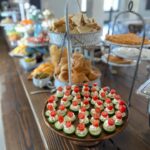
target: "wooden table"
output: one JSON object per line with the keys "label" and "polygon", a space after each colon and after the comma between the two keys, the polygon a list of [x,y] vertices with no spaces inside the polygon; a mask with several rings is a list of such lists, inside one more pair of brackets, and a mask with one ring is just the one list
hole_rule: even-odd
{"label": "wooden table", "polygon": [[[59,149],[57,150],[73,150],[71,149],[75,150],[78,149],[78,150],[84,148],[82,149],[87,149],[89,148],[81,147],[79,148],[79,146],[72,143],[68,140],[63,138],[52,131],[46,126],[42,116],[42,112],[44,108],[45,104],[45,102],[50,95],[50,93],[42,93],[34,95],[31,95],[30,92],[32,91],[39,90],[38,88],[34,87],[32,81],[27,80],[29,73],[26,72],[20,67],[18,59],[14,59],[16,67],[18,73],[24,89],[26,94],[32,111],[36,122],[42,139],[45,147],[45,149],[55,150]],[[101,145],[99,144],[92,148],[94,150],[99,149]]]}

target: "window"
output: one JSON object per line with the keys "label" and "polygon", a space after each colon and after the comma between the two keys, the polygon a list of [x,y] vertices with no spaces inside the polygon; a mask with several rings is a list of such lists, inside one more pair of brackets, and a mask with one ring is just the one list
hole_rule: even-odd
{"label": "window", "polygon": [[113,11],[118,11],[119,7],[119,0],[104,0],[104,8],[103,6],[104,11],[110,11],[112,7]]}

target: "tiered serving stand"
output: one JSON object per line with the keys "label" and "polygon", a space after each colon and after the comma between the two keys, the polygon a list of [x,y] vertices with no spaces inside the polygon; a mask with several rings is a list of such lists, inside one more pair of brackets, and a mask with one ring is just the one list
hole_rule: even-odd
{"label": "tiered serving stand", "polygon": [[124,11],[120,13],[115,17],[114,22],[112,29],[112,34],[114,34],[115,25],[116,25],[118,19],[121,15],[128,14],[132,14],[136,16],[141,20],[143,27],[143,32],[142,41],[140,45],[135,45],[119,44],[107,41],[104,42],[108,45],[109,45],[108,57],[107,58],[107,63],[109,63],[109,55],[111,54],[112,46],[128,47],[128,48],[130,47],[139,49],[139,54],[136,61],[134,74],[131,86],[130,93],[129,91],[128,104],[130,107],[131,103],[131,99],[135,83],[135,82],[137,75],[138,70],[141,58],[142,51],[143,47],[149,47],[150,45],[144,45],[145,33],[145,24],[144,20],[141,15],[132,10],[133,6],[133,1],[130,1],[128,5],[128,10],[126,11]]}
{"label": "tiered serving stand", "polygon": [[[67,0],[66,5],[65,11],[66,21],[66,33],[59,33],[49,32],[50,42],[51,44],[55,44],[62,47],[62,52],[63,50],[63,46],[66,46],[68,51],[68,66],[69,82],[66,84],[70,85],[72,84],[71,73],[71,67],[72,69],[71,63],[71,59],[73,48],[80,47],[93,47],[99,44],[100,42],[100,31],[98,32],[87,33],[81,34],[70,34],[69,29],[68,12],[69,4],[69,0]],[[103,141],[111,138],[117,134],[123,131],[123,130],[126,126],[128,121],[128,114],[127,117],[125,120],[124,125],[116,130],[117,131],[111,134],[102,133],[102,135],[98,138],[94,138],[90,136],[88,136],[84,139],[77,138],[75,135],[71,136],[69,136],[65,135],[62,131],[58,131],[54,129],[53,125],[50,125],[47,121],[44,115],[45,109],[46,109],[45,107],[42,113],[45,122],[48,127],[57,134],[64,138],[65,138],[71,141],[72,143],[83,146],[84,147],[94,146],[94,145],[98,144]],[[128,113],[128,108],[127,110],[127,115]]]}

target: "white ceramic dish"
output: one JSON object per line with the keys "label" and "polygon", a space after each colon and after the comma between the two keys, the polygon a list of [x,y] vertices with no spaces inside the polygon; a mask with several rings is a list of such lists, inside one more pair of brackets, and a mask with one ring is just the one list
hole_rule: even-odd
{"label": "white ceramic dish", "polygon": [[[64,87],[64,86],[68,85],[68,82],[63,82],[58,79],[59,78],[53,77],[55,78],[54,82],[54,86],[57,88],[60,86]],[[92,86],[93,83],[98,83],[98,86],[101,87],[101,82],[99,77],[98,79],[88,82],[89,86]],[[76,84],[78,85],[79,85],[79,86],[84,84],[85,83],[81,84]]]}
{"label": "white ceramic dish", "polygon": [[[116,55],[117,56],[128,59],[137,59],[139,55],[139,51],[140,53],[139,49],[135,48],[120,47],[116,47],[118,48],[114,48],[112,51],[112,53]],[[141,60],[150,60],[150,49],[144,48],[142,50]]]}
{"label": "white ceramic dish", "polygon": [[[136,61],[134,59],[131,64],[120,64],[114,63],[109,61],[108,63],[110,66],[121,67],[132,67],[136,65]],[[108,54],[106,54],[101,57],[101,61],[107,64],[107,60]]]}
{"label": "white ceramic dish", "polygon": [[[73,47],[88,46],[94,46],[99,44],[100,42],[101,31],[97,31],[99,32],[84,33],[80,34],[70,34],[70,36],[71,42]],[[65,35],[66,34],[62,33],[49,32],[50,43],[55,44],[61,46],[63,43]],[[65,44],[66,46],[66,43]]]}
{"label": "white ceramic dish", "polygon": [[42,79],[38,79],[34,77],[33,76],[33,81],[32,79],[34,86],[41,88],[45,87],[45,85],[46,87],[49,82],[50,78],[51,77],[49,77]]}
{"label": "white ceramic dish", "polygon": [[[122,47],[126,47],[135,48],[140,48],[141,46],[142,45],[136,45],[122,44],[116,43],[109,41],[105,40],[104,42],[109,45],[114,45]],[[150,47],[150,44],[146,44],[144,45],[143,46],[144,47]]]}

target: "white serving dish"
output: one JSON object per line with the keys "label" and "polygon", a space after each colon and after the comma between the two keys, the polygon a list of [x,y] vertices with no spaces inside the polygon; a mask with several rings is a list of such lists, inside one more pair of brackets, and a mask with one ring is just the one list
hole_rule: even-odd
{"label": "white serving dish", "polygon": [[[71,43],[73,47],[78,47],[83,46],[81,47],[86,46],[84,47],[88,46],[92,46],[99,45],[100,41],[101,33],[101,31],[97,31],[99,32],[84,33],[80,34],[70,34]],[[57,33],[50,31],[48,34],[50,39],[50,43],[55,44],[61,46],[63,43],[65,35],[65,33]],[[66,46],[66,43],[65,44]]]}
{"label": "white serving dish", "polygon": [[38,79],[34,77],[33,76],[33,81],[32,79],[34,86],[41,88],[45,87],[45,85],[46,87],[49,82],[50,78],[51,77],[49,77],[42,79]]}
{"label": "white serving dish", "polygon": [[[64,86],[68,85],[68,82],[64,82],[60,81],[57,77],[53,77],[55,78],[54,82],[54,86],[57,88],[60,86],[64,87]],[[101,82],[99,77],[98,79],[88,82],[86,82],[90,85],[88,86],[92,86],[93,83],[98,83],[98,86],[101,87]],[[82,83],[78,84],[76,84],[80,86],[84,84],[85,83],[80,84]],[[72,83],[72,85],[73,85],[73,84]]]}
{"label": "white serving dish", "polygon": [[32,70],[37,67],[36,58],[34,61],[30,62],[25,62],[25,59],[23,58],[21,59],[20,60],[20,64],[23,68],[24,69],[28,71]]}

